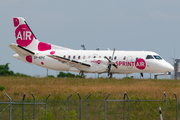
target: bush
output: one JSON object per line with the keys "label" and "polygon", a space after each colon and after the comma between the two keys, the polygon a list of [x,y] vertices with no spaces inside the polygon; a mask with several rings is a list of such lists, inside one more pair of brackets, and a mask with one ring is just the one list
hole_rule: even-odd
{"label": "bush", "polygon": [[48,75],[48,78],[56,78],[52,75]]}
{"label": "bush", "polygon": [[0,86],[0,91],[3,91],[5,88],[5,86]]}
{"label": "bush", "polygon": [[[68,72],[69,73],[60,72],[57,76],[57,77],[66,78],[81,78],[81,76],[80,75],[76,75]],[[84,74],[83,78],[87,77],[85,76]]]}
{"label": "bush", "polygon": [[25,77],[29,77],[31,76],[21,73],[16,73],[12,76],[16,76]]}
{"label": "bush", "polygon": [[65,78],[66,77],[66,73],[62,72],[61,72],[56,76],[59,77]]}

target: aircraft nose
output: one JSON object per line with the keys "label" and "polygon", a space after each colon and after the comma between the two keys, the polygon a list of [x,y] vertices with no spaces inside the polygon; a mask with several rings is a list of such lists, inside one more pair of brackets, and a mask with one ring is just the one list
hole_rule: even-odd
{"label": "aircraft nose", "polygon": [[166,68],[168,71],[169,72],[175,71],[174,70],[174,68],[171,64],[167,63]]}

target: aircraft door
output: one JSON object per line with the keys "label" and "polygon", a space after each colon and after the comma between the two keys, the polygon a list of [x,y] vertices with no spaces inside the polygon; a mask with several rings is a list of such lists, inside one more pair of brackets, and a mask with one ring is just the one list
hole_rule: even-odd
{"label": "aircraft door", "polygon": [[132,69],[133,68],[132,57],[133,56],[128,56],[127,59],[126,64],[128,69]]}

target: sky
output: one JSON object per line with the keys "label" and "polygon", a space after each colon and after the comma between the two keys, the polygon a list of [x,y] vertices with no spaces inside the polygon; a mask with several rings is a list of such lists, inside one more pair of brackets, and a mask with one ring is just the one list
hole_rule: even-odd
{"label": "sky", "polygon": [[[12,57],[15,52],[7,44],[16,43],[13,22],[13,17],[23,17],[25,19],[39,41],[49,43],[73,49],[82,49],[80,45],[85,44],[86,49],[93,50],[99,47],[102,51],[110,47],[111,51],[114,47],[118,50],[149,51],[153,51],[157,53],[169,63],[173,64],[173,58],[180,58],[179,50],[180,38],[180,13],[179,15],[180,7],[180,0],[136,0],[138,1],[130,0],[129,1],[121,0],[57,0],[49,1],[51,0],[0,0],[0,40],[1,50],[0,54],[1,58],[0,63],[2,65],[10,62],[9,66],[12,71],[27,74],[33,76],[46,76],[47,70],[38,66],[27,64]],[[59,73],[49,69],[49,74],[56,75]],[[95,74],[89,74],[88,77],[95,77]],[[116,77],[122,77],[122,75],[116,75]],[[139,74],[134,76],[140,77]],[[149,77],[149,73],[145,76]]]}

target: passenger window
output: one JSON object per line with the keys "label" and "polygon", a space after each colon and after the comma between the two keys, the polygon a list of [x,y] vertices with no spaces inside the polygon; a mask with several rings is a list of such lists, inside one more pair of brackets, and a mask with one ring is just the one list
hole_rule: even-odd
{"label": "passenger window", "polygon": [[111,56],[109,56],[109,59],[111,59]]}
{"label": "passenger window", "polygon": [[78,59],[80,59],[80,56],[78,56]]}
{"label": "passenger window", "polygon": [[96,56],[92,57],[95,58],[96,58]]}
{"label": "passenger window", "polygon": [[161,57],[157,55],[153,55],[155,59],[162,60],[162,58]]}
{"label": "passenger window", "polygon": [[73,58],[74,60],[76,56],[73,56]]}
{"label": "passenger window", "polygon": [[62,56],[65,58],[66,58],[66,55]]}
{"label": "passenger window", "polygon": [[70,55],[69,54],[68,59],[70,59]]}
{"label": "passenger window", "polygon": [[118,58],[115,56],[114,59],[115,60]]}
{"label": "passenger window", "polygon": [[83,56],[83,59],[85,59],[85,56]]}
{"label": "passenger window", "polygon": [[101,56],[98,57],[101,58]]}
{"label": "passenger window", "polygon": [[147,55],[146,59],[154,59],[152,55]]}
{"label": "passenger window", "polygon": [[127,59],[126,58],[126,56],[124,56],[123,60]]}
{"label": "passenger window", "polygon": [[88,56],[89,59],[92,57]]}

